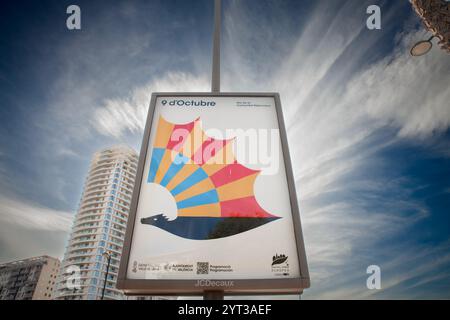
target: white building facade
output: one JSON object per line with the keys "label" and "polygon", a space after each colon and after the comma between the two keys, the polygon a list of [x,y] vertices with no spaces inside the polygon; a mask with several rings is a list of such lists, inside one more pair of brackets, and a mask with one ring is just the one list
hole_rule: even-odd
{"label": "white building facade", "polygon": [[117,146],[97,152],[92,160],[77,214],[76,214],[72,230],[63,261],[57,283],[55,299],[62,300],[101,300],[107,265],[106,252],[112,255],[104,295],[104,300],[124,299],[122,292],[116,289],[116,284],[126,227],[137,168],[138,156],[133,149],[123,146]]}

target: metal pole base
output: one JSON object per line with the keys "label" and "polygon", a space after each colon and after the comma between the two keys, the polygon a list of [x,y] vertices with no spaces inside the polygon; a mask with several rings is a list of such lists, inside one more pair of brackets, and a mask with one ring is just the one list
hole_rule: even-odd
{"label": "metal pole base", "polygon": [[224,300],[224,292],[222,291],[204,291],[203,296],[203,300]]}

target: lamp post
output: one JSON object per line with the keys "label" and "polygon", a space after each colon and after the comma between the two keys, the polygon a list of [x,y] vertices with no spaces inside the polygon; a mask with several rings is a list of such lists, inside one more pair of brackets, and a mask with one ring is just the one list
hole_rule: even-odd
{"label": "lamp post", "polygon": [[215,0],[214,5],[214,23],[213,42],[213,46],[212,69],[212,84],[211,91],[214,93],[220,93],[220,44],[221,22],[221,0]]}
{"label": "lamp post", "polygon": [[106,251],[101,255],[107,258],[107,266],[105,274],[104,282],[101,299],[102,301],[104,298],[104,297],[106,286],[107,278],[108,276],[111,259],[111,254],[108,252]]}

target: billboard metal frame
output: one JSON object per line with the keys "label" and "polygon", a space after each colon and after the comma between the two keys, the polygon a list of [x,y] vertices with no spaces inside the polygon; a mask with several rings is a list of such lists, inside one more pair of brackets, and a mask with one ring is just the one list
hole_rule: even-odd
{"label": "billboard metal frame", "polygon": [[[220,291],[227,295],[283,294],[301,294],[305,288],[310,287],[310,281],[305,251],[295,185],[286,132],[279,93],[231,93],[185,92],[181,93],[159,92],[152,95],[143,137],[135,183],[126,231],[125,238],[118,276],[117,288],[123,290],[126,295],[201,295],[209,291]],[[274,279],[203,279],[214,282],[218,281],[225,283],[230,280],[234,285],[221,287],[213,286],[195,286],[200,279],[187,280],[132,279],[127,278],[129,258],[139,198],[145,165],[147,158],[154,113],[156,108],[157,99],[163,97],[206,97],[210,98],[219,97],[248,97],[252,98],[263,97],[274,98],[287,179],[296,244],[300,276],[296,278]]]}

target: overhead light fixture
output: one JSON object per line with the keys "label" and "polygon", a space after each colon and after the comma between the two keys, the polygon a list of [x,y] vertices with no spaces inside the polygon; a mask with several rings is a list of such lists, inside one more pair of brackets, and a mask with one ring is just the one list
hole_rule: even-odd
{"label": "overhead light fixture", "polygon": [[433,45],[432,40],[435,36],[431,36],[428,40],[423,40],[418,42],[411,48],[410,52],[412,56],[422,56],[426,54],[432,49]]}

